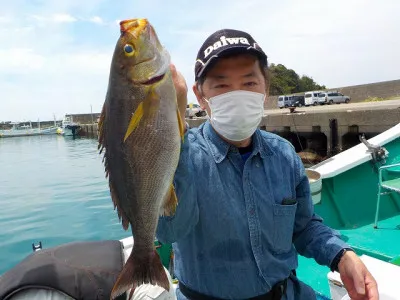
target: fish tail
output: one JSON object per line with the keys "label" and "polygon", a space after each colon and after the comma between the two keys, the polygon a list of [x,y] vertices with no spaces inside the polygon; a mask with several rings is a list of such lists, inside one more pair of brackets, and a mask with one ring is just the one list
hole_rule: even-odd
{"label": "fish tail", "polygon": [[168,291],[170,290],[170,283],[164,269],[157,251],[155,250],[148,255],[144,255],[135,251],[135,245],[128,259],[115,283],[111,293],[111,299],[114,299],[130,289],[131,289],[128,300],[132,298],[135,288],[145,283],[149,283],[153,285],[157,285]]}

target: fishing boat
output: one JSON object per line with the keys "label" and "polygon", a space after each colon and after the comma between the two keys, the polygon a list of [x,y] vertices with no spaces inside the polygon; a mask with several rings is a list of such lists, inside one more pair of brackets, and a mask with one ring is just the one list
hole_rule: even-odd
{"label": "fishing boat", "polygon": [[57,134],[65,136],[77,136],[81,128],[81,126],[77,123],[73,121],[73,117],[69,115],[65,115],[65,116],[62,121],[61,128],[60,126],[57,130]]}
{"label": "fishing boat", "polygon": [[[361,256],[374,265],[374,259],[385,265],[385,263],[395,265],[400,273],[400,248],[400,123],[386,131],[368,140],[361,136],[359,144],[307,169],[309,176],[315,211],[319,215],[324,219],[324,223],[340,232],[343,239]],[[332,294],[332,287],[340,285],[337,275],[331,274],[328,268],[318,265],[314,260],[299,256],[298,276],[317,291],[321,295],[326,296]],[[398,293],[394,299],[400,299],[400,290],[396,289]],[[325,280],[328,272],[329,280]]]}
{"label": "fishing boat", "polygon": [[[400,123],[367,141],[362,135],[359,144],[324,161],[307,169],[315,212],[323,218],[325,223],[339,232],[344,240],[352,247],[361,258],[377,281],[381,300],[389,300],[400,299],[400,286],[397,281],[400,276]],[[345,289],[338,273],[330,271],[328,267],[317,264],[314,260],[299,256],[299,266],[297,270],[297,276],[316,291],[318,300],[342,300],[349,299]],[[155,245],[163,264],[172,276],[175,289],[177,284],[173,272],[173,253],[171,245],[158,243],[156,239]],[[125,262],[131,251],[134,241],[131,236],[121,240]],[[34,251],[41,250],[36,246],[32,245]]]}
{"label": "fishing boat", "polygon": [[58,128],[54,126],[46,128],[41,128],[39,122],[38,128],[33,128],[31,122],[28,123],[30,124],[25,124],[17,122],[13,123],[11,123],[13,128],[5,130],[0,130],[0,138],[12,137],[29,136],[43,135],[56,134]]}
{"label": "fishing boat", "polygon": [[[44,282],[48,279],[41,277],[39,268],[45,266],[48,268],[54,267],[52,263],[60,260],[55,253],[63,253],[72,259],[71,261],[63,260],[60,266],[72,264],[72,272],[74,272],[73,262],[76,258],[73,253],[80,253],[82,257],[99,255],[99,246],[104,248],[104,245],[109,245],[113,250],[107,254],[114,257],[120,257],[119,262],[115,266],[121,268],[128,258],[133,248],[134,240],[131,236],[120,240],[119,241],[122,247],[122,252],[119,248],[111,247],[111,243],[117,242],[111,240],[105,241],[69,243],[46,249],[42,249],[42,244],[36,245],[32,244],[32,248],[35,253],[28,257],[8,272],[0,276],[0,287],[2,283],[15,281],[18,287],[20,282],[25,280],[24,274],[17,275],[9,272],[18,269],[28,273],[35,273],[38,282]],[[378,283],[379,288],[380,300],[396,300],[400,299],[400,287],[398,284],[398,279],[400,275],[400,267],[393,263],[386,262],[362,253],[360,257],[374,276]],[[155,239],[154,245],[160,257],[165,269],[169,271],[168,277],[172,285],[170,291],[165,291],[162,287],[154,286],[151,292],[152,299],[155,299],[163,293],[167,293],[171,297],[163,297],[163,299],[173,299],[176,290],[178,286],[178,281],[175,277],[173,271],[173,254],[171,245],[167,244],[162,244]],[[329,292],[325,293],[316,292],[316,300],[350,300],[344,288],[338,273],[325,272],[319,276],[319,280],[328,284],[330,288]],[[25,298],[20,296],[18,299],[49,299],[58,300],[65,299],[65,294],[57,292],[57,288],[45,288],[43,283],[39,285],[25,287],[25,289],[31,290],[31,294],[25,294]],[[30,267],[29,259],[38,252],[42,250],[48,250],[42,257],[48,257],[47,260],[40,259],[41,263],[37,269]],[[70,279],[72,273],[70,271],[65,274],[65,278],[56,278],[60,280]],[[20,286],[18,290],[10,290],[11,294],[23,290]],[[140,285],[135,293],[143,293]],[[304,273],[300,280],[306,281],[307,277]],[[86,251],[81,250],[86,247]],[[76,268],[80,269],[81,265]],[[80,279],[75,277],[75,280]]]}

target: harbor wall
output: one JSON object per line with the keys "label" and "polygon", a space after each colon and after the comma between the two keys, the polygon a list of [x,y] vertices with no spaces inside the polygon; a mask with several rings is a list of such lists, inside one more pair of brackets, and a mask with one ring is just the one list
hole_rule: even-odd
{"label": "harbor wall", "polygon": [[[398,80],[386,81],[374,83],[367,84],[325,89],[328,90],[334,90],[343,93],[343,94],[351,97],[351,102],[355,103],[364,101],[366,99],[372,97],[376,97],[385,99],[398,96],[400,98],[400,79]],[[96,123],[98,118],[100,117],[100,113],[96,113],[90,114],[69,114],[66,116],[72,116],[74,122],[82,124],[87,124]],[[265,109],[274,109],[278,107],[277,102],[278,96],[268,96],[265,106]]]}
{"label": "harbor wall", "polygon": [[[291,142],[295,148],[297,153],[308,156],[304,159],[311,160],[316,163],[320,161],[356,145],[360,143],[359,136],[363,134],[367,140],[394,126],[400,122],[400,110],[386,108],[385,109],[365,110],[327,111],[300,113],[289,113],[268,115],[263,118],[260,124],[260,129],[277,134]],[[87,125],[82,125],[82,135],[97,137],[98,124],[89,124]],[[205,118],[186,119],[190,127],[198,127],[208,119]]]}
{"label": "harbor wall", "polygon": [[[351,97],[351,102],[355,103],[364,101],[366,99],[372,97],[376,97],[385,99],[398,96],[400,98],[400,79],[398,80],[386,81],[374,83],[359,85],[325,89],[328,90],[334,90],[343,93],[343,94]],[[74,122],[82,124],[87,124],[96,123],[99,117],[100,117],[100,113],[94,113],[92,114],[67,114],[67,116],[72,116]],[[274,109],[278,107],[277,102],[278,96],[268,96],[265,106],[265,109]]]}
{"label": "harbor wall", "polygon": [[73,122],[81,124],[88,124],[97,123],[98,119],[99,118],[101,114],[99,113],[89,113],[85,114],[66,114],[67,117],[72,117]]}
{"label": "harbor wall", "polygon": [[[293,113],[271,114],[264,117],[259,128],[278,134],[290,141],[301,155],[306,155],[305,159],[312,160],[316,163],[339,152],[347,149],[359,143],[359,137],[362,133],[368,139],[386,130],[399,123],[400,119],[400,113],[398,109],[381,108],[373,110],[363,110],[329,111],[308,111],[305,113]],[[361,102],[370,97],[386,98],[400,96],[400,80],[394,80],[361,85],[329,89],[330,90],[336,90],[351,97],[351,102]],[[97,136],[97,124],[89,125],[83,124],[91,124],[93,119],[95,123],[100,114],[82,114],[78,115],[72,115],[75,122],[83,123],[81,133],[84,135]],[[266,109],[277,108],[277,97],[272,96],[268,98],[266,105]],[[190,127],[197,127],[206,120],[205,118],[187,119]]]}

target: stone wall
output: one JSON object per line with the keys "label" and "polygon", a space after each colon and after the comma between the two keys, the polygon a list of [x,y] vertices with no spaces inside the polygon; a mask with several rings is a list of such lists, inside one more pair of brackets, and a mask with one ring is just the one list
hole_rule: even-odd
{"label": "stone wall", "polygon": [[88,114],[70,114],[72,115],[67,114],[66,116],[72,116],[74,122],[81,124],[91,124],[93,119],[93,123],[96,123],[98,118],[100,117],[100,113],[96,113],[90,114],[90,113]]}

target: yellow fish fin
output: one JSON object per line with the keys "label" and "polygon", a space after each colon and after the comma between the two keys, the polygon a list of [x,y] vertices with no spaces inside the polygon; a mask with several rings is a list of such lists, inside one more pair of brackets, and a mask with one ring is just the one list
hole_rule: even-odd
{"label": "yellow fish fin", "polygon": [[175,214],[178,201],[173,184],[171,184],[170,187],[169,192],[167,193],[163,207],[164,209],[164,215],[167,216],[171,216]]}
{"label": "yellow fish fin", "polygon": [[148,92],[146,99],[143,106],[144,114],[146,118],[150,118],[154,117],[157,112],[158,112],[160,104],[160,96],[157,92],[153,87],[151,87]]}
{"label": "yellow fish fin", "polygon": [[140,121],[145,118],[148,119],[153,117],[157,112],[159,108],[160,98],[159,94],[152,88],[150,88],[147,95],[146,99],[140,103],[133,115],[128,126],[124,139],[124,143],[133,132],[138,126]]}
{"label": "yellow fish fin", "polygon": [[124,139],[124,143],[126,140],[132,133],[137,127],[139,123],[143,116],[143,102],[141,102],[134,113],[131,119],[127,130]]}
{"label": "yellow fish fin", "polygon": [[178,108],[177,111],[177,116],[179,129],[181,140],[182,138],[182,142],[184,141],[184,137],[185,131],[184,133],[185,126],[184,122],[181,117],[179,110]]}

